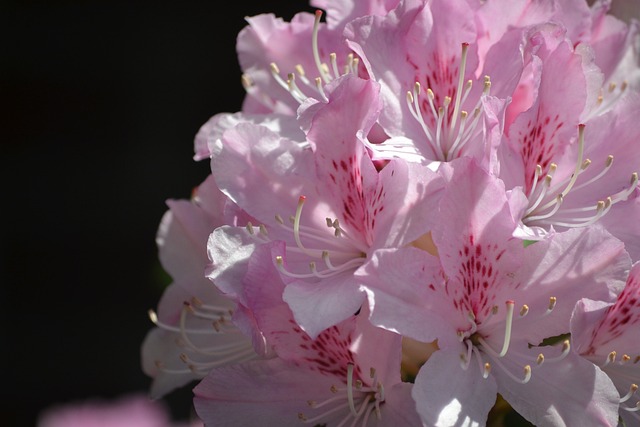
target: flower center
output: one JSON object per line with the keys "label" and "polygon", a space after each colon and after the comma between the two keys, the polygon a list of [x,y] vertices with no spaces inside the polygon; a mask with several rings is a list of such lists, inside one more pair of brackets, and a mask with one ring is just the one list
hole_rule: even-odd
{"label": "flower center", "polygon": [[455,90],[455,100],[450,96],[444,96],[441,105],[436,105],[436,97],[432,88],[426,88],[426,102],[421,99],[421,86],[419,82],[415,83],[412,91],[407,91],[406,100],[410,112],[413,117],[420,125],[428,143],[435,156],[432,160],[443,161],[450,161],[460,156],[464,147],[476,134],[481,115],[481,101],[483,96],[489,94],[491,83],[489,75],[484,77],[482,96],[477,101],[471,114],[462,108],[468,97],[473,86],[473,80],[464,81],[468,47],[469,43],[462,43],[462,48],[460,60],[457,86]]}
{"label": "flower center", "polygon": [[[287,254],[292,255],[297,264],[300,259],[307,259],[308,271],[302,272],[290,271],[285,264],[285,257],[276,255],[275,261],[280,272],[289,277],[300,279],[319,278],[325,278],[353,271],[364,264],[366,256],[366,248],[362,248],[360,243],[351,237],[341,225],[338,219],[326,218],[326,227],[333,230],[332,234],[327,234],[326,230],[321,230],[301,224],[302,211],[306,200],[306,196],[300,196],[295,215],[290,218],[289,224],[285,223],[280,215],[276,215],[276,220],[279,226],[285,230],[292,233],[295,245],[287,244],[286,248]],[[259,234],[263,239],[267,239],[267,228],[261,225]],[[250,223],[246,225],[249,233],[255,235],[255,227]]]}
{"label": "flower center", "polygon": [[[338,64],[337,55],[335,52],[330,53],[328,64],[322,60],[318,46],[318,35],[322,14],[322,10],[317,10],[315,14],[315,18],[312,36],[312,52],[318,76],[310,79],[303,67],[299,63],[295,68],[295,72],[289,72],[285,78],[281,77],[279,68],[276,63],[271,63],[271,72],[273,77],[277,83],[290,93],[290,94],[297,102],[302,103],[310,96],[319,96],[326,102],[328,99],[324,91],[324,85],[346,74],[358,74],[359,59],[352,53],[348,54],[341,72]],[[313,95],[306,95],[311,92]]]}
{"label": "flower center", "polygon": [[385,393],[383,384],[378,379],[375,369],[370,369],[370,385],[365,384],[359,379],[354,380],[354,364],[348,364],[346,387],[331,386],[330,391],[333,396],[321,402],[307,401],[308,406],[314,411],[324,408],[324,412],[309,417],[303,413],[298,413],[298,417],[304,424],[321,424],[330,417],[335,417],[347,412],[336,426],[340,427],[347,425],[354,426],[360,421],[360,426],[366,426],[368,421],[372,414],[379,420],[381,419],[381,405],[385,400]]}
{"label": "flower center", "polygon": [[626,188],[592,204],[574,205],[570,208],[563,208],[563,203],[571,192],[575,193],[588,187],[598,185],[613,165],[613,156],[609,155],[605,161],[602,169],[589,179],[584,179],[580,176],[592,165],[591,159],[584,159],[584,135],[585,125],[581,124],[578,128],[578,151],[575,166],[572,174],[564,179],[555,179],[554,174],[557,168],[556,163],[551,163],[544,177],[542,167],[537,165],[530,190],[527,196],[529,203],[522,220],[525,225],[542,227],[555,226],[571,228],[584,227],[593,224],[605,215],[611,208],[615,204],[625,200],[631,195],[638,185],[638,172],[633,173]]}
{"label": "flower center", "polygon": [[254,359],[257,355],[249,339],[243,335],[231,320],[233,312],[229,307],[209,305],[194,297],[189,301],[184,301],[177,326],[171,325],[161,321],[153,310],[149,310],[149,317],[156,326],[166,331],[177,333],[176,345],[184,350],[179,357],[181,364],[186,367],[170,368],[169,365],[175,365],[176,360],[158,360],[154,362],[160,371],[170,374],[180,374],[193,373],[203,377],[213,368],[226,365],[230,363],[238,363]]}
{"label": "flower center", "polygon": [[[505,303],[506,311],[504,321],[504,334],[500,350],[496,350],[492,344],[488,342],[487,334],[483,330],[483,326],[487,324],[492,317],[498,314],[499,310],[498,306],[493,307],[488,317],[484,320],[482,325],[478,325],[474,314],[470,311],[468,315],[468,319],[471,325],[469,329],[458,331],[458,338],[466,345],[466,352],[459,355],[462,369],[466,371],[474,358],[475,358],[483,377],[488,378],[495,365],[512,380],[519,383],[525,384],[530,381],[533,369],[541,366],[545,363],[560,362],[570,353],[570,343],[568,339],[564,341],[559,355],[549,357],[540,352],[535,358],[526,354],[520,354],[513,350],[509,350],[510,343],[512,338],[512,329],[514,321],[523,318],[529,314],[530,308],[523,304],[515,320],[514,315],[515,302],[509,299]],[[509,355],[531,362],[524,365],[520,376],[512,372],[503,361]],[[556,297],[550,297],[549,304],[539,317],[547,316],[554,310],[556,303]]]}

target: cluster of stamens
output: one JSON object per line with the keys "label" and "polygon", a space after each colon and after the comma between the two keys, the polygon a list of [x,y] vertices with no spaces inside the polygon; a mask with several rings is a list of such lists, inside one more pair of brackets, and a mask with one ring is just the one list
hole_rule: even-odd
{"label": "cluster of stamens", "polygon": [[337,427],[349,426],[354,427],[360,422],[360,426],[366,426],[372,414],[379,420],[381,419],[381,405],[385,400],[385,393],[383,384],[378,380],[375,368],[370,370],[371,385],[364,384],[359,378],[354,381],[354,364],[347,364],[347,381],[346,386],[331,386],[330,392],[335,395],[321,402],[313,401],[307,401],[308,406],[315,411],[325,407],[325,412],[309,417],[303,413],[298,413],[298,417],[304,424],[321,424],[330,417],[341,416],[345,411],[349,412],[338,422]]}
{"label": "cluster of stamens", "polygon": [[[424,112],[420,104],[421,89],[420,83],[416,82],[412,91],[407,91],[406,98],[407,105],[412,116],[420,125],[426,137],[428,143],[435,154],[436,158],[431,160],[444,161],[449,161],[460,156],[463,148],[473,137],[476,133],[477,126],[481,117],[481,98],[479,98],[471,114],[462,108],[470,93],[473,86],[473,80],[464,81],[467,55],[469,44],[463,42],[455,100],[446,95],[441,105],[435,105],[435,95],[431,88],[425,89],[429,108]],[[489,95],[491,84],[490,76],[485,76],[482,95]],[[395,149],[404,152],[406,147],[398,145]]]}
{"label": "cluster of stamens", "polygon": [[609,83],[606,88],[601,88],[598,95],[595,108],[588,114],[587,120],[603,114],[613,108],[613,107],[622,97],[626,92],[628,85],[628,81],[624,81],[620,84],[613,82]]}
{"label": "cluster of stamens", "polygon": [[[333,51],[329,56],[329,62],[323,62],[319,52],[318,43],[318,35],[322,11],[318,10],[315,14],[315,18],[312,36],[312,51],[315,64],[318,74],[316,78],[310,78],[301,64],[295,65],[295,72],[289,72],[284,79],[280,74],[280,69],[276,63],[270,63],[270,70],[273,77],[278,84],[290,93],[290,94],[297,102],[302,103],[309,97],[308,93],[312,93],[312,96],[318,96],[326,102],[328,99],[324,91],[324,85],[346,74],[358,74],[359,59],[352,53],[348,54],[342,70],[338,64],[337,54]],[[242,78],[242,82],[245,89],[248,93],[253,93],[253,83],[246,73]]]}
{"label": "cluster of stamens", "polygon": [[[366,254],[361,245],[356,240],[351,238],[341,225],[338,219],[326,218],[326,226],[334,231],[329,235],[323,231],[301,224],[302,211],[306,200],[306,196],[300,196],[295,215],[289,218],[288,225],[280,215],[275,216],[277,224],[285,230],[292,232],[295,245],[287,245],[287,253],[306,256],[312,259],[308,264],[309,272],[293,272],[286,268],[284,257],[279,255],[275,257],[276,267],[286,276],[299,279],[326,278],[347,272],[352,272],[364,263]],[[258,236],[264,240],[268,239],[268,233],[265,226],[261,225],[257,234],[254,225],[250,223],[245,226],[250,234]],[[308,243],[313,244],[314,248],[309,247],[303,243],[303,239]]]}
{"label": "cluster of stamens", "polygon": [[[165,362],[158,359],[155,363],[158,369],[169,374],[182,374],[191,373],[204,377],[213,368],[226,365],[230,363],[238,363],[254,359],[256,355],[249,339],[244,336],[230,320],[234,312],[227,307],[209,305],[194,297],[189,301],[184,301],[177,326],[172,325],[162,322],[153,310],[149,310],[149,317],[156,326],[164,330],[177,334],[176,339],[177,346],[185,350],[178,356],[186,368],[173,369],[166,366]],[[194,336],[207,336],[208,346],[197,345],[194,341]],[[237,339],[219,340],[223,333],[227,339],[231,336]],[[199,320],[187,325],[189,317]],[[195,355],[198,360],[193,359]]]}
{"label": "cluster of stamens", "polygon": [[533,179],[531,188],[528,193],[529,205],[522,220],[525,225],[546,227],[551,225],[570,228],[590,226],[604,216],[615,204],[625,200],[631,195],[638,185],[638,172],[632,173],[628,187],[599,201],[594,205],[561,209],[563,202],[570,192],[580,190],[595,183],[606,175],[612,167],[614,159],[612,155],[608,156],[601,171],[586,181],[580,182],[580,177],[592,164],[591,159],[584,159],[584,135],[585,125],[580,125],[578,129],[578,152],[575,167],[573,173],[565,179],[558,181],[554,180],[554,174],[557,168],[556,163],[551,163],[544,178],[541,178],[543,171],[541,166],[537,165]]}
{"label": "cluster of stamens", "polygon": [[[620,409],[632,415],[640,421],[640,400],[637,398],[636,393],[638,389],[638,384],[632,383],[629,388],[628,392],[620,398]],[[609,367],[623,366],[631,363],[636,364],[640,362],[640,355],[633,358],[625,353],[619,358],[616,350],[609,352],[604,362],[599,366],[605,370]],[[630,400],[636,396],[636,403],[632,405],[629,405]]]}
{"label": "cluster of stamens", "polygon": [[[514,350],[509,351],[514,315],[515,301],[506,300],[505,329],[503,343],[500,350],[496,350],[487,342],[480,331],[474,313],[469,311],[468,318],[472,328],[464,331],[458,331],[458,339],[468,347],[466,353],[460,353],[461,366],[465,371],[469,368],[472,358],[476,359],[483,378],[488,378],[494,365],[498,367],[514,381],[525,384],[530,381],[533,369],[541,366],[545,363],[554,363],[562,360],[570,353],[570,340],[564,340],[560,354],[556,356],[550,357],[540,353],[533,359],[530,355],[516,354],[526,359],[531,359],[531,363],[523,366],[523,375],[519,376],[510,371],[501,361],[508,353],[514,354]],[[548,306],[541,315],[543,317],[549,315],[554,309],[557,301],[555,297],[550,297]],[[521,308],[516,319],[526,317],[531,311],[525,303]],[[494,306],[483,323],[485,323],[499,312],[499,306]]]}

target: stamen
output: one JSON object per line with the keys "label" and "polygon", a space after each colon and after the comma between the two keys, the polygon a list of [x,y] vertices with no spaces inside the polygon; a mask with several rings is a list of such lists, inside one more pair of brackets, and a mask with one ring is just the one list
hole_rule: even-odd
{"label": "stamen", "polygon": [[350,411],[351,409],[351,413],[355,418],[357,415],[353,399],[353,391],[352,387],[353,375],[353,371],[354,365],[350,363],[347,366],[348,371],[347,376],[347,394],[349,405]]}
{"label": "stamen", "polygon": [[462,49],[460,61],[459,74],[458,84],[456,92],[456,99],[454,105],[454,107],[450,129],[455,129],[458,111],[459,111],[464,81],[464,77],[466,65],[467,54],[469,43],[464,42],[466,43],[462,43]]}
{"label": "stamen", "polygon": [[320,76],[325,83],[329,83],[331,79],[330,79],[325,70],[321,62],[318,45],[318,35],[320,22],[322,15],[322,10],[316,10],[314,23],[312,35],[312,48],[314,60],[317,68],[320,74]]}
{"label": "stamen", "polygon": [[555,307],[557,300],[557,298],[555,297],[550,297],[549,300],[549,304],[545,313],[545,315],[546,315],[552,312]]}
{"label": "stamen", "polygon": [[490,363],[486,362],[484,365],[484,368],[482,374],[484,379],[487,379],[491,371],[491,367]]}
{"label": "stamen", "polygon": [[293,231],[294,233],[294,238],[299,248],[305,253],[310,256],[314,256],[314,254],[308,251],[304,246],[301,241],[300,236],[300,220],[303,206],[306,200],[306,196],[300,195],[294,219]]}
{"label": "stamen", "polygon": [[632,407],[620,406],[620,408],[625,410],[629,412],[635,412],[640,411],[640,401],[638,401],[635,406]]}
{"label": "stamen", "polygon": [[497,357],[504,357],[507,353],[510,341],[511,332],[512,324],[513,317],[514,305],[515,304],[513,300],[508,300],[506,303],[507,314],[506,315],[505,330],[505,334],[503,343],[503,347]]}
{"label": "stamen", "polygon": [[570,342],[569,340],[565,340],[564,342],[563,340],[562,350],[561,354],[555,357],[547,357],[546,360],[549,363],[557,362],[563,360],[570,352]]}
{"label": "stamen", "polygon": [[628,392],[625,396],[621,397],[619,403],[623,403],[627,401],[635,394],[638,389],[638,385],[636,384],[631,384],[631,385]]}
{"label": "stamen", "polygon": [[337,56],[335,52],[331,52],[329,56],[330,56],[330,63],[332,67],[334,73],[334,77],[337,78],[341,75],[338,69],[337,60]]}
{"label": "stamen", "polygon": [[602,366],[603,367],[604,367],[611,363],[614,363],[617,355],[617,352],[615,351],[611,351],[608,355],[605,362]]}

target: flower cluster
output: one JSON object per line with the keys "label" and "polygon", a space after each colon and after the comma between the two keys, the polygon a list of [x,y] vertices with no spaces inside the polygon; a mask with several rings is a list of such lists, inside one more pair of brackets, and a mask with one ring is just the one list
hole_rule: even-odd
{"label": "flower cluster", "polygon": [[211,175],[197,187],[190,200],[170,200],[158,233],[159,257],[173,281],[150,316],[157,327],[150,331],[142,347],[143,369],[153,380],[151,393],[157,398],[196,380],[194,407],[207,426],[484,426],[499,398],[536,426],[640,426],[640,225],[640,104],[639,25],[612,17],[608,1],[565,0],[311,0],[318,13],[298,13],[288,23],[270,13],[251,17],[236,41],[246,95],[241,112],[217,114],[201,127],[195,138],[195,159],[211,161]]}

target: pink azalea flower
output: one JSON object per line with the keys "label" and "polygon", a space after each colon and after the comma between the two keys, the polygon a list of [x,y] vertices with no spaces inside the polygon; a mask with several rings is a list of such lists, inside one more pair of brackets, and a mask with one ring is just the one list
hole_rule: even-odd
{"label": "pink azalea flower", "polygon": [[285,285],[276,266],[272,263],[274,250],[282,249],[283,241],[262,245],[252,254],[247,273],[243,281],[245,298],[260,330],[277,354],[277,358],[246,363],[215,369],[194,389],[197,414],[208,424],[225,426],[252,425],[296,426],[306,424],[378,426],[419,425],[419,420],[410,396],[411,384],[400,382],[400,335],[371,326],[365,310],[323,331],[314,340],[298,326],[289,307],[280,297]]}
{"label": "pink azalea flower", "polygon": [[568,333],[570,316],[577,301],[589,294],[593,300],[612,301],[624,281],[630,262],[622,244],[601,228],[570,230],[526,247],[512,235],[516,225],[512,217],[503,184],[466,158],[452,163],[451,179],[439,205],[440,220],[432,232],[439,258],[414,248],[376,251],[372,261],[357,273],[365,284],[372,312],[371,319],[374,324],[423,342],[436,341],[440,350],[431,355],[417,376],[412,394],[423,421],[426,425],[452,426],[466,423],[483,425],[498,392],[522,415],[536,425],[616,425],[618,400],[617,392],[606,375],[598,368],[572,352],[569,339],[559,347],[542,345],[544,339]]}
{"label": "pink azalea flower", "polygon": [[571,323],[572,340],[575,345],[575,351],[604,370],[614,382],[620,394],[620,415],[627,426],[638,425],[640,421],[640,401],[636,392],[640,381],[640,354],[638,344],[640,340],[640,264],[636,263],[630,273],[626,285],[614,303],[584,299],[578,302]]}
{"label": "pink azalea flower", "polygon": [[[508,189],[515,189],[511,195],[514,213],[522,221],[516,235],[527,239],[536,240],[556,231],[587,226],[603,219],[611,211],[620,210],[623,216],[637,211],[637,172],[640,168],[640,158],[632,147],[640,134],[633,112],[640,106],[638,95],[632,92],[618,101],[611,111],[595,117],[582,124],[583,113],[589,109],[590,91],[594,82],[600,81],[601,71],[592,67],[588,52],[573,49],[562,33],[556,31],[557,27],[547,26],[530,33],[532,64],[537,64],[531,80],[536,97],[529,108],[515,115],[515,119],[506,129],[504,140],[499,148],[500,174]],[[638,235],[635,225],[629,223],[626,228],[612,232],[629,244],[629,250],[635,260],[640,254],[635,248]],[[610,224],[605,218],[603,224]]]}
{"label": "pink azalea flower", "polygon": [[[379,118],[380,125],[389,138],[380,144],[373,144],[369,147],[380,157],[400,156],[413,161],[448,161],[463,156],[473,156],[489,165],[493,158],[498,139],[492,137],[492,129],[499,127],[504,101],[513,91],[522,71],[522,58],[514,44],[519,41],[515,37],[501,39],[481,59],[478,55],[478,30],[474,10],[465,2],[405,0],[385,16],[367,16],[348,23],[345,34],[349,44],[362,60],[370,77],[381,84],[381,93],[384,107]],[[491,108],[485,112],[485,103],[490,103]],[[489,96],[489,92],[501,98]]]}
{"label": "pink azalea flower", "polygon": [[[248,232],[229,227],[216,230],[209,242],[209,253],[213,263],[209,276],[226,294],[237,296],[241,294],[240,282],[253,248],[266,240],[284,240],[287,244],[287,250],[275,260],[287,284],[283,297],[290,304],[296,319],[305,331],[314,337],[323,330],[347,318],[359,309],[365,298],[352,274],[366,262],[368,254],[379,247],[397,247],[411,243],[430,229],[430,212],[440,185],[436,175],[415,165],[395,159],[378,171],[361,141],[375,121],[379,108],[376,83],[347,75],[331,87],[328,102],[310,106],[302,114],[312,114],[307,138],[313,149],[305,149],[263,127],[244,124],[225,132],[212,157],[212,170],[218,186],[239,206],[263,226],[259,229],[249,223]],[[292,215],[291,224],[282,218]],[[333,126],[338,117],[343,125]]]}
{"label": "pink azalea flower", "polygon": [[238,60],[243,71],[243,84],[247,92],[242,109],[246,113],[280,113],[294,116],[300,104],[310,96],[319,99],[324,98],[324,85],[346,73],[358,73],[358,62],[344,42],[341,27],[330,27],[320,21],[322,14],[319,10],[315,15],[307,13],[298,13],[289,23],[271,14],[265,14],[247,18],[249,25],[239,33],[237,43]]}
{"label": "pink azalea flower", "polygon": [[158,313],[151,311],[150,316],[157,326],[148,333],[142,345],[142,363],[144,372],[154,379],[150,391],[152,397],[157,398],[192,381],[203,378],[213,367],[257,358],[249,338],[241,333],[234,323],[236,319],[232,315],[236,307],[235,303],[217,290],[205,276],[205,269],[209,261],[206,255],[206,243],[211,230],[223,221],[223,210],[226,198],[219,192],[211,176],[195,190],[192,200],[171,200],[167,202],[170,209],[165,214],[160,225],[157,238],[161,263],[173,280],[172,284],[166,289],[159,304]]}

